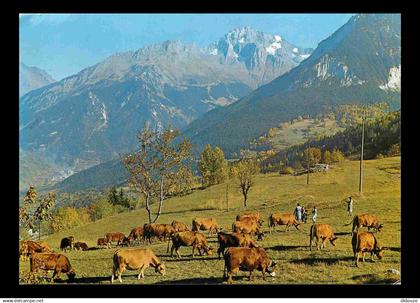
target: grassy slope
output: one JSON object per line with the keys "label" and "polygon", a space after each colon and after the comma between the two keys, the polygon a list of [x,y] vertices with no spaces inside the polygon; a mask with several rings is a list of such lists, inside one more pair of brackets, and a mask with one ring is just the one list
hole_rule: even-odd
{"label": "grassy slope", "polygon": [[314,119],[304,119],[294,123],[290,125],[285,129],[276,129],[274,132],[273,143],[273,147],[277,150],[284,149],[293,145],[301,144],[307,141],[306,140],[304,130],[309,126],[313,127],[309,132],[309,137],[315,137],[318,135],[330,136],[341,130],[344,130],[344,128],[338,126],[336,121],[331,119],[326,119],[325,126],[323,122],[316,123]]}
{"label": "grassy slope", "polygon": [[[388,277],[384,272],[391,267],[400,271],[400,240],[401,236],[400,215],[400,157],[377,160],[365,161],[364,184],[364,196],[358,196],[358,162],[348,161],[336,166],[328,173],[311,174],[310,186],[306,186],[306,176],[280,176],[276,174],[259,175],[255,181],[255,185],[251,190],[248,211],[259,210],[264,218],[264,229],[267,230],[267,217],[274,211],[291,212],[296,202],[301,202],[308,208],[316,203],[318,210],[318,222],[332,224],[339,238],[333,248],[328,242],[325,251],[308,251],[310,223],[301,225],[301,232],[293,228],[285,234],[283,225],[277,234],[268,235],[262,243],[270,257],[278,262],[277,277],[268,277],[266,283],[274,284],[281,283],[305,284],[310,283],[323,284],[384,282]],[[198,191],[191,195],[166,201],[160,223],[170,223],[174,218],[189,224],[194,217],[215,217],[224,228],[229,229],[236,214],[243,211],[241,207],[241,197],[232,180],[229,185],[230,191],[229,195],[230,211],[225,211],[225,184]],[[166,253],[166,243],[153,243],[152,248],[167,264],[167,274],[163,278],[149,268],[145,280],[137,280],[137,272],[127,270],[123,276],[123,283],[221,283],[224,263],[213,256],[197,257],[192,261],[190,248],[181,248],[180,253],[185,257],[181,260],[169,258]],[[384,231],[378,234],[379,241],[393,249],[386,251],[384,260],[374,263],[366,262],[357,268],[353,266],[350,231],[352,226],[345,226],[350,220],[345,210],[346,206],[342,200],[350,195],[355,196],[355,213],[376,213],[384,224]],[[72,230],[52,235],[45,239],[54,249],[58,250],[59,241],[63,236],[74,235],[77,241],[86,241],[89,246],[95,246],[97,238],[110,231],[121,231],[127,234],[132,227],[142,225],[146,220],[146,211],[142,210],[117,215]],[[112,256],[115,249],[104,249],[82,252],[72,252],[66,253],[78,274],[77,283],[109,283],[112,266]],[[250,282],[244,277],[248,273],[241,272],[233,283],[264,283],[259,272],[255,276],[254,281]],[[25,261],[20,267],[21,273],[26,272],[30,266]],[[213,236],[210,240],[212,247],[218,247]],[[219,209],[198,210],[197,209],[214,207]]]}

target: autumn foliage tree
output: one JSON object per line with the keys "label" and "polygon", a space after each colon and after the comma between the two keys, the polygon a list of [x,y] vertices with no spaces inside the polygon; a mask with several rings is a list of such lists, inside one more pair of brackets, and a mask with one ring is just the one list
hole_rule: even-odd
{"label": "autumn foliage tree", "polygon": [[200,157],[198,165],[199,170],[202,176],[202,182],[205,187],[209,186],[222,183],[227,179],[228,175],[228,164],[223,152],[223,150],[218,147],[213,148],[208,144],[204,149]]}
{"label": "autumn foliage tree", "polygon": [[55,203],[56,199],[56,195],[53,191],[39,198],[35,188],[31,185],[25,196],[23,206],[19,207],[19,222],[24,228],[35,229],[35,226],[38,225],[38,237],[41,238],[41,222],[51,220],[52,216],[51,214],[51,210]]}
{"label": "autumn foliage tree", "polygon": [[[145,199],[145,206],[150,223],[157,221],[161,214],[164,200],[169,194],[173,194],[174,184],[179,183],[182,178],[192,175],[185,172],[191,170],[190,162],[192,159],[192,146],[190,141],[185,138],[179,140],[179,144],[175,142],[179,135],[179,131],[167,128],[161,132],[155,130],[151,130],[146,126],[138,135],[139,147],[137,151],[122,157],[123,162],[130,175],[129,183],[132,188],[143,195]],[[156,199],[158,202],[158,210],[153,220],[152,218],[151,199]]]}

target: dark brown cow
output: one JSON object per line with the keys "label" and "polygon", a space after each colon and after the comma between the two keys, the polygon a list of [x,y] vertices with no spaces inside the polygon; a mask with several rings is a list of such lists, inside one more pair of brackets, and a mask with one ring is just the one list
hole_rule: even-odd
{"label": "dark brown cow", "polygon": [[106,238],[98,238],[97,242],[97,246],[105,246],[110,247],[110,244]]}
{"label": "dark brown cow", "polygon": [[74,248],[77,250],[80,250],[85,251],[89,249],[87,244],[84,242],[77,242],[74,244]]}
{"label": "dark brown cow", "polygon": [[369,232],[371,228],[372,228],[380,232],[384,224],[380,224],[378,219],[376,215],[364,214],[360,215],[356,215],[353,219],[352,224],[353,222],[352,230],[352,234],[356,231],[357,231],[362,227],[367,227]]}
{"label": "dark brown cow", "polygon": [[354,255],[355,265],[358,266],[359,258],[362,253],[362,261],[364,262],[366,252],[371,252],[371,261],[374,262],[373,257],[375,253],[379,260],[383,258],[384,248],[380,245],[375,236],[373,232],[358,232],[353,234],[352,239],[352,246]]}
{"label": "dark brown cow", "polygon": [[127,242],[127,238],[126,237],[123,233],[119,232],[110,232],[105,235],[105,237],[109,246],[113,243],[111,242],[116,242],[118,246],[119,245]]}
{"label": "dark brown cow", "polygon": [[218,246],[219,244],[218,253],[219,259],[221,259],[221,254],[224,254],[225,249],[229,247],[259,247],[251,237],[250,235],[241,233],[237,233],[235,232],[231,233],[219,232],[218,235]]}
{"label": "dark brown cow", "polygon": [[217,233],[219,228],[218,229],[218,224],[216,220],[213,218],[197,218],[192,221],[192,231],[207,230],[209,231],[209,235],[213,233]]}
{"label": "dark brown cow", "polygon": [[[213,249],[209,246],[205,235],[199,232],[193,231],[186,231],[174,233],[171,237],[172,243],[171,252],[170,256],[173,256],[174,249],[179,259],[181,257],[179,253],[179,248],[182,246],[192,246],[192,256],[194,259],[194,252],[196,247],[198,250],[201,256],[204,252],[208,255],[212,255]],[[168,247],[169,249],[169,242]]]}
{"label": "dark brown cow", "polygon": [[69,248],[71,250],[75,249],[74,248],[74,245],[75,241],[73,236],[69,236],[62,239],[60,243],[60,249],[63,251],[67,250]]}
{"label": "dark brown cow", "polygon": [[264,236],[264,234],[260,229],[259,223],[252,218],[244,218],[240,221],[235,221],[232,225],[232,231],[251,235],[253,236],[256,235],[258,240],[263,240]]}
{"label": "dark brown cow", "polygon": [[236,216],[236,221],[241,221],[245,218],[249,218],[253,219],[258,222],[258,223],[260,227],[263,225],[264,219],[263,221],[259,212],[254,212],[256,213],[250,213],[239,215]]}
{"label": "dark brown cow", "polygon": [[[327,224],[324,224],[319,223],[312,225],[310,229],[310,250],[312,250],[312,242],[315,237],[316,239],[316,244],[317,250],[322,249],[324,248],[326,239],[327,240],[329,240],[332,245],[335,246],[335,243],[334,243],[337,239],[331,226]],[[322,242],[322,243],[320,247],[319,246],[319,241],[321,238]]]}
{"label": "dark brown cow", "polygon": [[52,278],[59,277],[61,273],[67,274],[69,280],[73,280],[76,274],[70,263],[68,258],[62,254],[52,253],[35,253],[31,255],[30,262],[30,269],[31,273],[35,273],[40,269],[45,271],[45,274],[47,274],[47,271],[54,270]]}
{"label": "dark brown cow", "polygon": [[286,225],[286,227],[285,231],[288,231],[291,225],[295,226],[296,229],[299,230],[299,224],[300,224],[296,219],[293,214],[288,214],[274,213],[270,215],[269,220],[269,226],[270,234],[273,227],[274,228],[274,232],[276,232],[275,226],[280,225]]}
{"label": "dark brown cow", "polygon": [[249,278],[251,281],[252,277],[253,271],[256,270],[262,271],[262,276],[265,281],[265,274],[266,272],[272,276],[275,276],[275,271],[276,263],[271,261],[265,251],[263,247],[252,248],[236,247],[228,248],[224,256],[225,263],[223,279],[227,279],[227,284],[232,284],[233,280],[232,279],[233,274],[235,274],[239,271],[249,271]]}
{"label": "dark brown cow", "polygon": [[189,231],[189,229],[187,225],[181,222],[178,221],[174,221],[170,224],[174,227],[176,232]]}
{"label": "dark brown cow", "polygon": [[134,241],[140,241],[142,238],[144,244],[144,227],[137,227],[132,229],[128,237],[128,241],[130,244]]}

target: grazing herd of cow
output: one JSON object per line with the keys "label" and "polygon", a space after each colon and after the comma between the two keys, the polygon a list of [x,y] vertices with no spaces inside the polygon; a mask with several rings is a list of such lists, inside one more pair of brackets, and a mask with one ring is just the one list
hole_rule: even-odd
{"label": "grazing herd of cow", "polygon": [[[264,281],[266,273],[275,277],[276,263],[270,259],[262,245],[258,245],[254,239],[263,240],[265,235],[262,230],[263,220],[258,212],[238,215],[232,226],[232,232],[224,232],[214,218],[201,218],[193,220],[191,232],[186,224],[176,221],[169,224],[150,223],[140,227],[133,228],[127,237],[121,232],[107,233],[104,238],[97,239],[97,246],[110,248],[112,243],[122,246],[133,246],[140,241],[151,244],[153,239],[168,241],[167,254],[171,243],[170,257],[175,252],[178,258],[182,258],[178,250],[182,246],[192,246],[192,258],[197,248],[200,255],[213,255],[213,249],[208,243],[206,236],[201,231],[207,230],[209,237],[212,233],[217,235],[218,247],[217,253],[220,260],[223,255],[225,264],[223,275],[228,284],[232,284],[232,276],[239,271],[248,271],[250,281],[254,270],[261,271]],[[20,241],[20,256],[24,261],[30,256],[30,272],[35,273],[40,269],[46,272],[53,270],[53,279],[62,274],[67,274],[69,280],[73,280],[76,274],[67,257],[62,254],[52,252],[48,244],[42,241]],[[150,266],[163,276],[166,270],[165,266],[150,248],[121,248],[116,250],[113,256],[113,267],[111,280],[112,284],[115,278],[122,282],[121,275],[126,269],[139,271],[138,279],[144,278],[144,271]],[[380,245],[370,228],[380,232],[383,226],[375,215],[364,214],[355,216],[349,224],[353,223],[351,242],[356,266],[357,266],[361,254],[363,262],[366,253],[370,251],[372,262],[375,255],[382,260],[384,248]],[[312,250],[312,243],[315,239],[317,249],[323,249],[327,240],[335,247],[334,241],[338,238],[334,235],[333,228],[328,224],[315,223],[311,226],[309,249]],[[277,225],[286,225],[286,232],[292,224],[298,231],[300,224],[292,214],[285,214],[275,213],[269,216],[268,226],[270,235]],[[84,251],[89,249],[85,242],[75,242],[73,235],[61,240],[60,247],[61,251],[71,250],[75,249]],[[369,232],[359,232],[360,227],[367,227]]]}

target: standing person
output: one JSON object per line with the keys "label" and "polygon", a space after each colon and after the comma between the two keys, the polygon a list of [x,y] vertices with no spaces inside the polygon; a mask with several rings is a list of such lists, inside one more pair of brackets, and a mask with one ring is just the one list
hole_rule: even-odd
{"label": "standing person", "polygon": [[317,209],[315,205],[314,206],[312,210],[312,221],[314,225],[316,223],[317,213]]}
{"label": "standing person", "polygon": [[302,221],[305,223],[307,223],[307,211],[305,207],[303,205],[302,208]]}
{"label": "standing person", "polygon": [[302,208],[298,202],[297,205],[295,209],[294,214],[297,220],[298,221],[300,222],[302,218]]}
{"label": "standing person", "polygon": [[353,208],[353,202],[354,202],[351,196],[348,198],[347,205],[348,203],[347,207],[348,215],[351,216],[352,216]]}

